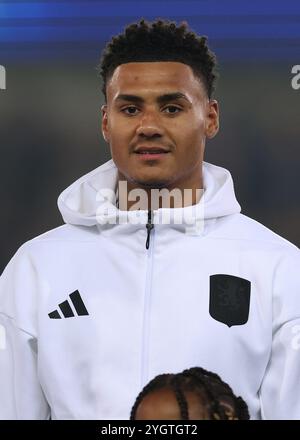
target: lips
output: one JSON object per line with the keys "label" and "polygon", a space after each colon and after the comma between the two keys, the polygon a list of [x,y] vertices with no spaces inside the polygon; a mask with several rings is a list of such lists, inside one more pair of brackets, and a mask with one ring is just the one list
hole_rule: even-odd
{"label": "lips", "polygon": [[164,154],[169,152],[170,151],[163,147],[154,146],[152,147],[146,146],[142,146],[135,149],[134,152],[138,154]]}

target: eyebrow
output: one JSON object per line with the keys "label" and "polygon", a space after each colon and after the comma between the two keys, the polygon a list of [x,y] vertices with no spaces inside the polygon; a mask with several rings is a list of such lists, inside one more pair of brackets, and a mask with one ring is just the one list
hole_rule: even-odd
{"label": "eyebrow", "polygon": [[[183,93],[179,92],[175,92],[173,93],[169,93],[161,95],[156,98],[156,100],[159,104],[163,104],[172,101],[180,99],[185,99],[190,104],[190,100]],[[145,100],[141,97],[136,95],[126,94],[120,94],[116,97],[116,101],[128,101],[137,103],[141,104],[145,102]]]}

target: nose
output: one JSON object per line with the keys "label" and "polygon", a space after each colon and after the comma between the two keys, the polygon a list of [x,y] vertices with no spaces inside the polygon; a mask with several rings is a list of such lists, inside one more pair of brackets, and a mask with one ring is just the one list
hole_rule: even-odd
{"label": "nose", "polygon": [[163,135],[163,129],[159,121],[159,119],[157,115],[156,115],[154,111],[152,111],[144,114],[136,131],[137,135],[140,137],[148,138],[159,137]]}

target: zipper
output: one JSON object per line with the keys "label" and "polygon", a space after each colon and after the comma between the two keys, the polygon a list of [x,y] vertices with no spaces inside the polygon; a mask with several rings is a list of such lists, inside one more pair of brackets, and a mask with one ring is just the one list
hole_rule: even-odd
{"label": "zipper", "polygon": [[[147,268],[145,284],[144,303],[143,317],[142,342],[142,348],[141,353],[142,357],[141,362],[141,390],[148,381],[149,373],[149,351],[150,329],[151,301],[152,283],[153,261],[153,253],[155,238],[155,233],[153,221],[152,212],[148,210],[148,222],[146,226],[147,230],[147,235],[146,248],[148,251],[146,256],[147,260]],[[150,235],[153,228],[153,231],[151,237],[151,243],[150,240]]]}
{"label": "zipper", "polygon": [[152,223],[153,217],[152,213],[153,214],[151,210],[149,210],[148,213],[148,221],[146,225],[147,232],[146,249],[149,249],[150,241],[150,237],[151,231],[154,227],[154,224]]}

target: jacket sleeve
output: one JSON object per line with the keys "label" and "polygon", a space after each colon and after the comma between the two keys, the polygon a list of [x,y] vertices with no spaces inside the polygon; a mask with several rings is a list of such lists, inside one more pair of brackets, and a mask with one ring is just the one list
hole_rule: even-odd
{"label": "jacket sleeve", "polygon": [[8,264],[0,279],[0,419],[50,419],[50,410],[39,382],[37,358],[37,304],[39,283],[30,257],[22,247]]}
{"label": "jacket sleeve", "polygon": [[261,410],[263,419],[300,419],[300,302],[300,253],[297,249],[292,255],[282,258],[278,265],[274,276],[273,289],[273,324],[272,347],[269,363],[266,370],[260,391]]}

